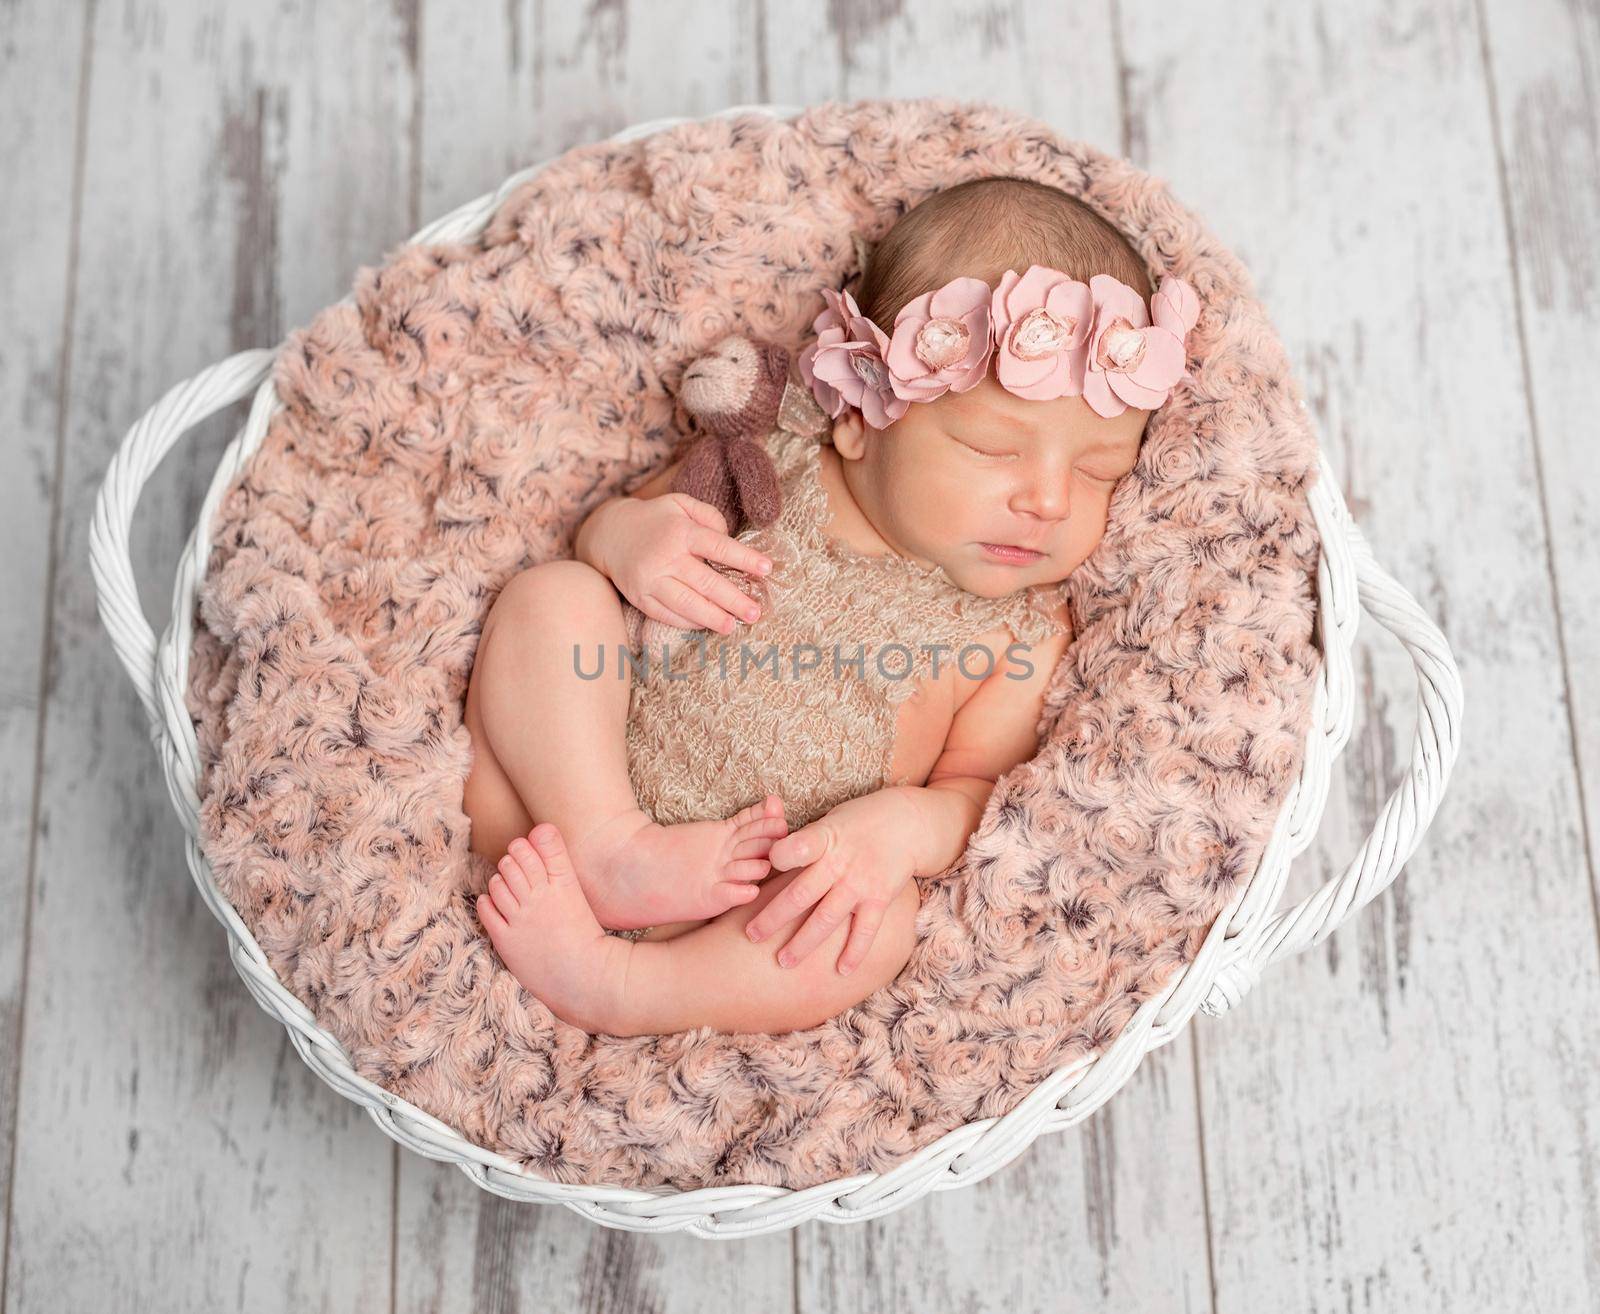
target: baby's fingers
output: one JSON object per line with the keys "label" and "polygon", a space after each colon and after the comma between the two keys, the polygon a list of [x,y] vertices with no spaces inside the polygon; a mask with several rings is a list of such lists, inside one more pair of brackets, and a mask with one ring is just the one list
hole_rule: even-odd
{"label": "baby's fingers", "polygon": [[707,600],[695,588],[681,579],[669,578],[660,582],[651,595],[654,601],[663,608],[686,619],[685,629],[707,629],[723,634],[730,633],[734,627],[733,619],[723,610]]}
{"label": "baby's fingers", "polygon": [[681,492],[672,492],[665,495],[664,501],[669,499],[676,504],[679,510],[699,526],[706,527],[716,534],[726,534],[728,527],[726,518],[718,508],[689,494]]}
{"label": "baby's fingers", "polygon": [[792,967],[829,938],[837,927],[848,918],[858,896],[846,886],[840,885],[834,887],[810,915],[800,929],[777,955],[779,967]]}
{"label": "baby's fingers", "polygon": [[749,622],[754,621],[759,614],[759,606],[732,579],[697,559],[691,559],[677,573],[681,580],[700,594],[708,601],[733,617]]}
{"label": "baby's fingers", "polygon": [[693,631],[702,627],[661,602],[658,598],[648,594],[643,596],[637,605],[643,614],[662,623],[682,630]]}
{"label": "baby's fingers", "polygon": [[856,904],[852,921],[852,928],[843,951],[837,963],[837,970],[842,975],[851,973],[865,958],[886,914],[887,905],[879,901],[865,899]]}
{"label": "baby's fingers", "polygon": [[772,559],[739,539],[712,531],[701,534],[697,534],[691,539],[690,548],[697,556],[733,567],[753,576],[762,576],[771,572]]}
{"label": "baby's fingers", "polygon": [[[834,823],[830,819],[831,813],[826,815],[776,840],[769,855],[774,867],[781,871],[816,863],[837,850],[838,841]],[[815,895],[805,903],[814,901]]]}
{"label": "baby's fingers", "polygon": [[834,877],[819,864],[815,864],[792,879],[746,926],[745,931],[748,938],[756,942],[790,923],[806,909],[817,902],[829,889]]}

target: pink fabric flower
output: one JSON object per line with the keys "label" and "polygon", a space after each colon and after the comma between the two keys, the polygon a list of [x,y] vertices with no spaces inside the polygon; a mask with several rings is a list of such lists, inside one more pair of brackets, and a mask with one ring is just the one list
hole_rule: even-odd
{"label": "pink fabric flower", "polygon": [[1197,321],[1199,310],[1198,296],[1185,280],[1168,274],[1163,277],[1151,303],[1153,323],[1170,331],[1180,338],[1184,338]]}
{"label": "pink fabric flower", "polygon": [[[801,374],[821,407],[830,418],[839,418],[847,403],[837,390],[816,377],[814,367],[815,358],[822,349],[842,343],[845,339],[845,330],[841,327],[826,327],[819,330],[817,339],[799,354],[798,364]],[[824,315],[819,315],[812,325],[815,330],[821,322]]]}
{"label": "pink fabric flower", "polygon": [[1152,325],[1144,300],[1130,287],[1109,275],[1095,274],[1089,283],[1095,309],[1082,392],[1086,402],[1102,417],[1115,417],[1131,406],[1153,410],[1165,401],[1169,390],[1183,376],[1186,356],[1182,338],[1198,313],[1198,300],[1185,282],[1168,276],[1153,299],[1164,322]]}
{"label": "pink fabric flower", "polygon": [[[861,315],[851,294],[824,289],[829,305],[812,323],[819,335],[816,344],[802,353],[801,368],[819,402],[835,419],[846,405],[857,407],[871,426],[882,429],[905,414],[910,402],[895,395],[886,358],[890,339],[868,319]],[[830,394],[839,399],[832,404]]]}
{"label": "pink fabric flower", "polygon": [[1185,338],[1198,319],[1199,301],[1192,287],[1180,278],[1165,275],[1148,305],[1132,288],[1108,274],[1094,274],[1087,284],[1048,267],[1032,265],[1022,276],[1008,269],[993,292],[979,279],[961,276],[907,304],[896,317],[892,338],[863,316],[850,293],[823,289],[827,307],[812,321],[817,340],[799,355],[800,371],[820,404],[832,419],[855,406],[873,427],[884,428],[904,414],[910,401],[933,401],[948,391],[964,392],[982,380],[993,356],[997,381],[1015,395],[1034,401],[1079,395],[1099,414],[1110,419],[1132,406],[1154,410],[1187,374]]}
{"label": "pink fabric flower", "polygon": [[899,399],[932,401],[948,390],[960,393],[972,388],[985,376],[992,347],[989,285],[976,278],[958,277],[935,291],[924,294],[909,303],[897,314],[886,357],[892,390]]}
{"label": "pink fabric flower", "polygon": [[818,322],[822,328],[833,327],[840,327],[848,330],[852,321],[863,318],[858,306],[850,292],[824,288],[822,294],[828,306],[818,315]]}
{"label": "pink fabric flower", "polygon": [[838,418],[847,403],[837,390],[816,378],[814,367],[815,357],[821,349],[837,345],[847,340],[845,325],[849,317],[860,315],[851,294],[824,287],[822,293],[827,307],[814,318],[812,327],[818,339],[800,353],[798,360],[800,372],[820,405],[830,418]]}
{"label": "pink fabric flower", "polygon": [[1003,388],[1029,400],[1048,400],[1083,392],[1087,343],[1092,321],[1091,287],[1052,269],[1034,264],[1021,276],[1007,269],[991,298],[991,313],[996,354],[996,375]]}

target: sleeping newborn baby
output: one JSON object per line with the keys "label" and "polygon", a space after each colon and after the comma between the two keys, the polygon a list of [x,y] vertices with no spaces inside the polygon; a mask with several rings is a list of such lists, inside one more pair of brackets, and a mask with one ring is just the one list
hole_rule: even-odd
{"label": "sleeping newborn baby", "polygon": [[[721,510],[671,487],[677,463],[593,510],[579,529],[572,559],[537,564],[509,580],[486,617],[465,704],[474,757],[465,795],[474,851],[499,862],[477,911],[497,951],[521,984],[561,1018],[592,1033],[783,1032],[825,1021],[893,979],[912,953],[921,879],[951,875],[1000,775],[1034,756],[1046,688],[1073,634],[1061,583],[1101,541],[1114,488],[1134,467],[1148,416],[1185,372],[1184,338],[1199,310],[1192,289],[1170,277],[1153,293],[1141,259],[1114,228],[1062,190],[1019,178],[985,178],[948,188],[909,210],[868,255],[856,297],[829,289],[774,426],[757,438],[776,483],[777,517],[734,534]],[[656,650],[630,642],[625,603],[685,640]]]}

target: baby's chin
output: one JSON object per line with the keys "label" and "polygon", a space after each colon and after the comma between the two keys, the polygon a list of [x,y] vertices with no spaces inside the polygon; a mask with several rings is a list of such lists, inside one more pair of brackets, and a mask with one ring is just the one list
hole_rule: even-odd
{"label": "baby's chin", "polygon": [[1001,562],[978,561],[946,564],[945,569],[957,585],[966,591],[985,598],[997,599],[1009,596],[1029,588],[1042,588],[1061,583],[1071,574],[1056,562],[1042,562],[1026,566],[1011,565]]}

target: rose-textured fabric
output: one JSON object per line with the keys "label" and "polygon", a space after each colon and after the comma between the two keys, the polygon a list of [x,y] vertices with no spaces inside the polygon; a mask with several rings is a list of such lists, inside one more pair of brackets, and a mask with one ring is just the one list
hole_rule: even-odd
{"label": "rose-textured fabric", "polygon": [[[477,240],[401,249],[357,277],[354,296],[290,335],[275,365],[282,410],[229,489],[212,524],[186,696],[202,752],[201,843],[219,883],[285,983],[347,1049],[357,1070],[487,1146],[557,1181],[679,1187],[755,1182],[800,1187],[893,1165],[957,1126],[1008,1111],[1060,1065],[1103,1046],[1194,951],[1256,862],[1301,765],[1320,655],[1314,642],[1316,535],[1306,496],[1316,473],[1315,443],[1286,356],[1242,266],[1154,176],[1009,111],[942,100],[817,106],[791,122],[750,115],[679,126],[637,142],[580,147],[513,191]],[[590,1036],[555,1019],[498,961],[473,912],[493,865],[470,852],[462,798],[472,751],[461,710],[482,621],[496,593],[522,566],[566,554],[586,511],[670,458],[682,433],[673,398],[685,363],[734,329],[801,348],[823,298],[855,268],[855,233],[876,241],[904,209],[945,185],[993,173],[1033,177],[1068,189],[1125,232],[1154,275],[1180,275],[1199,297],[1184,380],[1151,419],[1136,469],[1115,489],[1106,538],[1065,585],[1077,633],[1050,684],[1039,755],[1002,777],[951,880],[924,883],[916,951],[898,979],[833,1021],[786,1035]]]}

